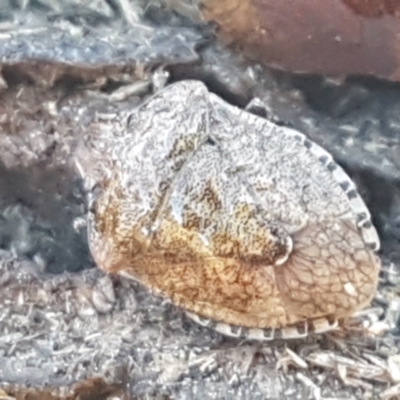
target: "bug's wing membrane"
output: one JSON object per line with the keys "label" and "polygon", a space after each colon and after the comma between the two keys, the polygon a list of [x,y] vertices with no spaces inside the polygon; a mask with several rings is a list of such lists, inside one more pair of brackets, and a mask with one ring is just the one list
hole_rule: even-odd
{"label": "bug's wing membrane", "polygon": [[364,307],[370,302],[378,281],[379,261],[373,252],[366,247],[355,225],[349,221],[339,220],[336,221],[310,225],[295,236],[295,250],[287,263],[275,268],[276,281],[287,310],[304,317],[316,317],[330,314],[339,317],[345,317]]}

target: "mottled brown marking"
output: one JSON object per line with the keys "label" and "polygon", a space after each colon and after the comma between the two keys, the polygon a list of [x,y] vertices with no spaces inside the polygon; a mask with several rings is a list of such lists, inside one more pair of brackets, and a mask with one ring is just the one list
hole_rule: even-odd
{"label": "mottled brown marking", "polygon": [[168,157],[171,159],[175,159],[178,157],[189,154],[195,149],[197,143],[193,142],[195,141],[189,141],[191,142],[186,141],[182,138],[177,138],[179,139],[176,139],[170,153]]}
{"label": "mottled brown marking", "polygon": [[112,179],[102,184],[102,192],[97,198],[92,205],[91,214],[89,217],[102,240],[99,240],[98,236],[89,237],[91,244],[92,252],[96,262],[109,272],[116,272],[120,269],[126,267],[130,259],[137,257],[144,253],[149,244],[147,237],[144,237],[139,227],[144,226],[150,227],[156,213],[150,213],[143,219],[139,223],[134,229],[128,228],[122,226],[120,201],[126,196],[123,190],[117,183],[117,179]]}
{"label": "mottled brown marking", "polygon": [[111,188],[111,181],[101,183],[102,191],[108,192],[111,194],[108,196],[102,196],[95,200],[92,206],[92,210],[94,217],[95,225],[95,229],[100,233],[104,235],[112,234],[117,228],[119,224],[119,220],[120,212],[118,205],[118,199],[121,198],[121,191],[119,187]]}
{"label": "mottled brown marking", "polygon": [[221,209],[222,204],[218,193],[218,190],[215,185],[210,179],[203,191],[202,196],[198,201],[203,202],[207,204],[211,210],[217,210]]}
{"label": "mottled brown marking", "polygon": [[187,212],[186,214],[185,212],[185,217],[183,223],[183,227],[189,230],[198,230],[202,227],[206,227],[207,220],[204,219],[197,214],[193,212]]}
{"label": "mottled brown marking", "polygon": [[[115,243],[116,251],[125,258],[125,262],[128,272],[150,287],[166,295],[179,305],[195,313],[230,324],[235,324],[250,327],[281,327],[289,324],[330,314],[341,317],[350,315],[360,302],[366,304],[370,301],[373,291],[367,286],[364,295],[363,285],[373,284],[376,277],[376,262],[372,253],[364,249],[361,242],[359,252],[364,253],[361,262],[351,257],[347,263],[353,263],[357,277],[349,275],[342,264],[336,274],[329,273],[329,280],[324,279],[324,271],[329,271],[328,260],[314,259],[313,251],[308,261],[306,249],[301,247],[301,234],[296,239],[300,248],[299,252],[295,252],[286,264],[276,267],[270,265],[241,260],[234,247],[240,247],[240,242],[233,243],[219,235],[220,241],[215,242],[216,248],[212,251],[193,233],[175,223],[164,220],[155,235],[151,246],[147,250],[143,243],[138,242],[136,232],[129,238]],[[353,299],[343,292],[340,275],[343,274],[343,282],[353,282],[357,291],[357,298]],[[315,237],[318,246],[318,232],[310,228],[305,232],[301,232],[309,239]],[[359,270],[361,265],[368,270],[368,276]],[[138,248],[144,253],[138,254]],[[119,269],[120,265],[110,270]],[[334,281],[336,275],[340,280]],[[214,256],[217,251],[220,255]]]}

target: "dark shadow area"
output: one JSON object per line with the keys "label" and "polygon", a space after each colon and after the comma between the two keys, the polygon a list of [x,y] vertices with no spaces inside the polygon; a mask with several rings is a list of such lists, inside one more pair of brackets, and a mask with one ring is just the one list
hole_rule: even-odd
{"label": "dark shadow area", "polygon": [[370,77],[350,77],[342,83],[328,80],[324,77],[313,75],[293,75],[280,73],[285,79],[289,78],[292,85],[301,91],[307,104],[316,112],[335,118],[342,118],[357,112],[365,107],[369,103],[371,103],[371,93],[373,93],[373,98],[380,100],[375,106],[384,111],[385,107],[390,106],[400,98],[400,84]]}
{"label": "dark shadow area", "polygon": [[19,256],[34,260],[46,272],[51,273],[76,272],[87,268],[93,265],[88,247],[85,229],[79,230],[75,229],[73,225],[75,218],[82,217],[85,211],[85,197],[79,180],[71,171],[64,167],[39,164],[29,168],[18,168],[8,169],[0,162],[0,248],[4,250],[11,250]]}

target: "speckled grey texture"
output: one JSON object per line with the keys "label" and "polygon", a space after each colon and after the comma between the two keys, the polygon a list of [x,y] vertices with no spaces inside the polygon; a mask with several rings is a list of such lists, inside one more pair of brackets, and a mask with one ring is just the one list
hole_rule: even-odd
{"label": "speckled grey texture", "polygon": [[342,165],[356,182],[373,215],[374,222],[378,226],[383,242],[384,254],[398,261],[400,257],[399,245],[400,241],[399,221],[400,215],[400,121],[397,111],[400,107],[400,85],[377,80],[355,77],[339,80],[310,76],[294,76],[264,69],[257,65],[247,63],[217,45],[206,48],[202,52],[202,64],[198,66],[172,66],[173,75],[185,78],[196,78],[205,81],[213,91],[232,103],[245,108],[250,103],[249,110],[280,124],[297,129],[330,152],[338,163]]}
{"label": "speckled grey texture", "polygon": [[[29,11],[15,10],[7,21],[0,25],[2,32],[0,36],[0,58],[8,63],[13,64],[30,59],[63,63],[75,65],[95,66],[112,64],[119,65],[143,64],[147,67],[153,64],[185,63],[191,61],[195,61],[198,57],[193,48],[204,39],[196,29],[182,26],[165,26],[161,29],[152,29],[151,25],[142,22],[139,18],[141,10],[136,3],[132,1],[132,11],[137,19],[137,23],[133,26],[124,22],[122,16],[116,11],[109,18],[103,18],[100,14],[90,10],[84,13],[68,1],[60,2],[66,4],[58,11],[44,10],[32,4]],[[9,27],[20,25],[18,33]],[[98,3],[107,4],[106,0]]]}
{"label": "speckled grey texture", "polygon": [[[355,79],[338,85],[316,78],[294,78],[289,75],[276,74],[249,64],[208,38],[208,30],[193,25],[157,2],[107,1],[94,12],[90,4],[84,9],[71,7],[75,2],[0,1],[0,51],[7,50],[1,58],[4,81],[0,81],[0,248],[0,386],[11,392],[17,385],[64,387],[64,393],[78,380],[102,373],[109,383],[115,383],[134,398],[209,399],[264,399],[335,398],[362,399],[379,393],[398,382],[386,370],[379,379],[363,380],[361,364],[371,368],[380,363],[386,367],[391,356],[399,353],[398,327],[400,310],[398,264],[400,235],[399,132],[397,111],[400,92],[398,85]],[[256,96],[262,100],[260,106],[251,109],[281,124],[292,126],[327,148],[356,180],[378,226],[382,238],[384,265],[379,290],[373,305],[383,309],[374,331],[389,331],[382,338],[374,339],[355,333],[346,337],[328,336],[285,343],[259,344],[227,339],[191,322],[178,309],[147,292],[142,286],[120,278],[106,277],[95,268],[88,252],[82,219],[86,212],[85,192],[69,157],[74,149],[76,139],[94,112],[108,112],[141,102],[158,84],[153,72],[165,65],[173,81],[188,78],[200,79],[212,90],[229,102],[244,107]],[[328,354],[350,358],[362,375],[349,382],[338,367],[315,367],[315,355]],[[117,88],[147,81],[148,89],[119,102],[110,101],[109,95]],[[54,45],[54,53],[42,46],[30,50],[36,60],[29,60],[19,51],[32,43],[31,36]],[[296,352],[307,364],[306,368],[290,356],[286,348]],[[105,39],[100,46],[105,54],[96,54],[96,37]],[[69,66],[52,63],[48,60],[73,62]],[[132,41],[132,31],[145,35]],[[45,64],[39,62],[36,56],[42,59],[52,54]]]}

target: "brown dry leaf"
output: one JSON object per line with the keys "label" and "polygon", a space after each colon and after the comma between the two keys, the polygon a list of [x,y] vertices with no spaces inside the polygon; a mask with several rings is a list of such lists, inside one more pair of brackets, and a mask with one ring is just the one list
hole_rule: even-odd
{"label": "brown dry leaf", "polygon": [[112,399],[114,400],[123,399],[125,395],[123,388],[115,384],[108,384],[101,378],[96,378],[95,377],[79,382],[71,389],[63,388],[52,388],[48,387],[40,389],[41,388],[36,388],[16,387],[7,389],[12,395],[7,395],[7,393],[0,389],[0,400],[89,400]]}

